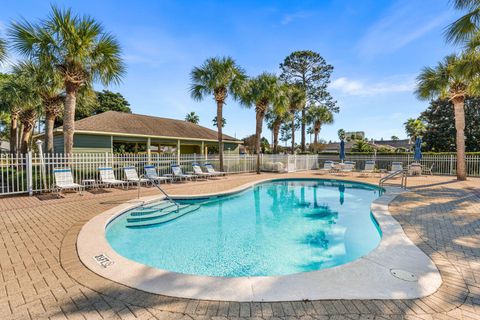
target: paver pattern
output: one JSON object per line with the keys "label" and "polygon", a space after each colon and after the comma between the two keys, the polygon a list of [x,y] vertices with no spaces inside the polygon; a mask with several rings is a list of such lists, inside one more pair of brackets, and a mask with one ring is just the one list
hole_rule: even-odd
{"label": "paver pattern", "polygon": [[[410,300],[356,300],[306,301],[271,303],[246,303],[188,300],[149,294],[104,279],[85,268],[78,259],[75,247],[76,237],[83,224],[94,216],[123,202],[137,197],[137,190],[116,190],[91,193],[87,192],[83,197],[76,194],[68,194],[62,199],[54,199],[22,196],[0,199],[0,319],[232,319],[245,318],[268,319],[480,319],[480,180],[472,179],[466,182],[457,182],[447,177],[420,178],[409,179],[410,191],[398,197],[390,206],[391,213],[401,224],[409,238],[435,262],[442,276],[443,284],[437,292],[425,298]],[[169,185],[165,188],[170,194],[189,194],[215,192],[239,186],[253,180],[280,176],[272,174],[253,175],[244,174],[213,181]],[[319,177],[315,172],[287,174],[292,177]],[[378,179],[368,179],[351,176],[345,178],[377,183]],[[156,189],[141,189],[142,195],[156,194]]]}

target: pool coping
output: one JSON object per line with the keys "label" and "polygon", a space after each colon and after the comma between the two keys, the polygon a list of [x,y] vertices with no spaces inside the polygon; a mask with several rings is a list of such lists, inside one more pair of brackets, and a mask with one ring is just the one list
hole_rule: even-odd
{"label": "pool coping", "polygon": [[[386,187],[387,192],[373,202],[371,206],[372,212],[382,231],[382,238],[379,245],[367,255],[349,263],[332,268],[290,275],[234,278],[191,275],[182,274],[150,267],[128,259],[115,252],[108,243],[105,236],[105,226],[117,216],[143,202],[147,202],[163,198],[158,196],[142,197],[108,210],[88,221],[79,232],[76,245],[79,258],[88,269],[105,278],[130,287],[151,293],[183,298],[226,301],[285,301],[339,299],[408,299],[425,297],[435,292],[443,282],[437,268],[430,258],[417,247],[405,234],[401,226],[390,214],[388,206],[396,197],[406,191],[396,187]],[[239,192],[258,184],[279,179],[269,178],[245,184],[236,188],[217,193],[190,195],[176,195],[175,198],[197,198],[230,194]],[[392,268],[410,271],[417,276],[418,281],[414,282],[401,280],[391,275]],[[321,179],[335,181],[369,184],[355,181],[345,180]],[[93,257],[106,256],[102,263]]]}

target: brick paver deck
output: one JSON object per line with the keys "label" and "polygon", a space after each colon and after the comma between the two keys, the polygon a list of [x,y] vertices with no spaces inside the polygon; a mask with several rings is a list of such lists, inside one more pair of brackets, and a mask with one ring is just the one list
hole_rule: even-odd
{"label": "brick paver deck", "polygon": [[[54,199],[31,197],[0,198],[0,319],[211,319],[257,318],[270,319],[276,318],[301,319],[480,319],[480,180],[457,182],[449,178],[410,178],[411,191],[397,198],[390,206],[392,214],[400,222],[409,238],[436,262],[444,283],[437,292],[426,298],[410,300],[344,300],[267,303],[246,303],[188,300],[150,294],[126,287],[102,278],[91,272],[83,266],[76,255],[75,242],[81,226],[92,217],[127,200],[137,197],[137,190],[126,191],[116,190],[95,194],[87,193],[82,197],[77,194],[69,194],[63,199]],[[214,192],[238,186],[250,181],[278,175],[261,174],[232,176],[222,180],[166,186],[167,191],[174,194],[186,194]],[[311,172],[288,175],[301,177],[318,176]],[[142,189],[142,195],[155,194],[155,189]],[[372,179],[346,177],[352,179],[376,181]]]}

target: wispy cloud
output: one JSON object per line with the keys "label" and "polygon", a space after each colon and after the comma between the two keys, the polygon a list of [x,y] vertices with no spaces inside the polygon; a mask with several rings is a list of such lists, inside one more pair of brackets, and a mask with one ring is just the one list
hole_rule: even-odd
{"label": "wispy cloud", "polygon": [[307,18],[311,16],[312,16],[313,13],[312,12],[304,11],[299,11],[297,12],[292,13],[288,14],[285,14],[282,19],[281,22],[282,25],[286,25],[296,20]]}
{"label": "wispy cloud", "polygon": [[342,77],[335,79],[330,85],[331,89],[337,90],[346,95],[359,96],[368,96],[392,93],[401,92],[409,92],[413,91],[415,85],[414,76],[395,76],[378,82],[370,82]]}
{"label": "wispy cloud", "polygon": [[395,3],[387,12],[384,16],[372,24],[357,45],[358,53],[364,57],[373,57],[380,54],[386,54],[394,52],[404,47],[410,43],[424,36],[433,30],[438,29],[448,24],[452,17],[452,12],[441,7],[430,10],[420,10],[418,5],[425,5],[418,1],[406,0],[402,0]]}

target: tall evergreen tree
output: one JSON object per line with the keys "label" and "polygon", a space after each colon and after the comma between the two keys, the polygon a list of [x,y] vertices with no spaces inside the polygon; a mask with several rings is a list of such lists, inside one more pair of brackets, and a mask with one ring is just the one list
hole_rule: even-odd
{"label": "tall evergreen tree", "polygon": [[330,82],[330,77],[333,70],[333,66],[329,65],[321,55],[315,52],[308,50],[303,51],[296,51],[288,55],[280,65],[281,72],[280,79],[289,84],[295,84],[299,86],[305,91],[307,98],[307,102],[302,106],[300,119],[301,123],[301,148],[304,152],[306,148],[306,119],[307,105],[319,104],[327,106],[333,112],[338,112],[339,108],[329,93],[327,87]]}

